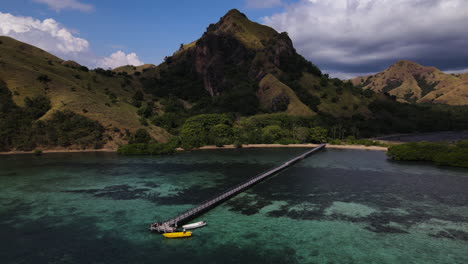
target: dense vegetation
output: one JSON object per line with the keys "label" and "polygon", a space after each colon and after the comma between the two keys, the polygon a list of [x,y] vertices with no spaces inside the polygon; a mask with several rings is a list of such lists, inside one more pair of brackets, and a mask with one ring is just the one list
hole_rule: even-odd
{"label": "dense vegetation", "polygon": [[103,143],[103,137],[104,129],[98,122],[94,121],[70,111],[57,111],[52,114],[51,118],[44,120],[39,120],[43,115],[48,112],[51,107],[49,99],[44,96],[39,96],[31,98],[25,97],[25,107],[19,107],[13,102],[11,93],[3,82],[0,82],[0,151],[6,151],[14,149],[27,151],[32,150],[38,146],[61,146],[65,147],[73,145],[83,148],[100,148]]}
{"label": "dense vegetation", "polygon": [[143,143],[135,144],[131,144],[120,146],[118,149],[118,153],[122,155],[167,155],[175,153],[178,144],[173,142],[168,143],[157,143],[147,144]]}
{"label": "dense vegetation", "polygon": [[390,147],[387,154],[394,160],[403,161],[428,161],[433,162],[439,165],[462,167],[468,168],[468,141],[462,141],[455,145],[451,145],[444,143],[431,143],[427,142],[413,143],[409,143]]}

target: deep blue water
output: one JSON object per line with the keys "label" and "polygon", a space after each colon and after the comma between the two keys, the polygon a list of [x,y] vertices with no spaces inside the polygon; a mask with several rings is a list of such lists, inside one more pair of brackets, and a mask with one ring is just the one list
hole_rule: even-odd
{"label": "deep blue water", "polygon": [[149,224],[156,220],[167,219],[230,187],[304,151],[304,149],[272,149],[209,150],[183,153],[168,157],[123,157],[110,153],[50,154],[37,157],[30,155],[0,156],[0,263],[453,263],[468,263],[468,170],[439,167],[423,163],[399,163],[388,161],[384,152],[349,150],[326,150],[259,184],[196,219],[207,221],[208,226],[194,231],[193,238],[178,240],[164,239],[161,235],[148,232]]}

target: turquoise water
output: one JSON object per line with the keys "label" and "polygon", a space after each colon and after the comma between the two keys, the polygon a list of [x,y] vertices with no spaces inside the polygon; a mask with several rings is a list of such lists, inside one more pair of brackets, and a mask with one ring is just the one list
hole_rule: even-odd
{"label": "turquoise water", "polygon": [[276,176],[261,183],[194,220],[206,220],[209,226],[195,230],[193,238],[178,240],[165,239],[160,235],[147,232],[150,223],[172,217],[204,200],[305,150],[306,149],[275,149],[210,150],[184,153],[168,157],[121,157],[111,153],[51,154],[38,157],[28,155],[0,156],[0,263],[7,263],[457,263],[468,263],[468,170],[437,167],[423,163],[396,163],[387,160],[384,152],[348,150],[326,150],[315,155]]}

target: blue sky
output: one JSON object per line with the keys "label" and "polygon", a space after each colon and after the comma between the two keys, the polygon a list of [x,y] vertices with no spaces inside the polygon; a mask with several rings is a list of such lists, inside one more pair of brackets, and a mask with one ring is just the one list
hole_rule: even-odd
{"label": "blue sky", "polygon": [[341,78],[349,78],[381,71],[398,60],[407,59],[429,66],[435,66],[442,70],[452,72],[468,72],[468,26],[468,0],[394,0],[390,1],[376,0],[204,0],[197,1],[181,0],[176,1],[148,0],[128,1],[114,0],[3,0],[0,6],[0,35],[7,35],[44,49],[64,59],[72,59],[90,67],[115,67],[120,65],[148,63],[159,64],[165,56],[171,55],[183,43],[188,43],[199,38],[210,23],[214,23],[230,9],[237,8],[252,20],[272,27],[278,31],[287,31],[299,53],[333,76]]}
{"label": "blue sky", "polygon": [[142,62],[156,64],[160,63],[165,56],[170,55],[179,48],[180,43],[189,43],[199,38],[210,23],[214,23],[230,9],[235,8],[243,11],[253,20],[259,21],[261,17],[280,11],[281,7],[265,8],[251,8],[245,0],[223,1],[210,0],[200,1],[164,1],[160,0],[152,1],[114,1],[110,0],[94,1],[84,0],[80,2],[92,6],[91,10],[85,10],[69,8],[54,10],[53,6],[31,0],[14,0],[2,2],[0,12],[9,13],[15,16],[26,16],[41,20],[52,18],[79,37],[89,41],[90,49],[98,56],[106,56],[120,49],[126,53],[135,52]]}

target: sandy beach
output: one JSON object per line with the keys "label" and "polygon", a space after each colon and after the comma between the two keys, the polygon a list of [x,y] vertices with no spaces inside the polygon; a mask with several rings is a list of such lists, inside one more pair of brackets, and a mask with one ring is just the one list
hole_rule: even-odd
{"label": "sandy beach", "polygon": [[[287,145],[277,144],[246,144],[241,146],[243,148],[313,148],[319,146],[319,144],[291,144]],[[369,150],[380,151],[386,151],[389,149],[386,147],[375,146],[353,145],[331,145],[327,144],[325,148],[344,149]],[[198,149],[202,149],[200,150],[207,149],[231,149],[236,147],[233,145],[226,145],[223,147],[209,146],[205,146]]]}
{"label": "sandy beach", "polygon": [[[62,153],[78,153],[97,152],[115,152],[118,150],[116,149],[95,149],[75,150],[69,150],[59,149],[55,150],[51,149],[53,150],[42,150],[42,154]],[[24,154],[33,154],[33,151],[11,151],[9,152],[0,152],[0,155],[5,155]]]}
{"label": "sandy beach", "polygon": [[[241,146],[244,148],[310,148],[317,147],[319,144],[291,144],[287,145],[277,144],[246,144]],[[355,145],[327,145],[326,148],[341,149],[369,150],[378,151],[386,151],[389,149],[386,147],[373,146]],[[116,152],[118,149],[96,149],[74,150],[59,149],[55,150],[51,150],[42,150],[42,154],[61,153],[78,153],[101,152]],[[200,148],[193,150],[203,150],[226,149],[233,149],[236,147],[233,145],[226,145],[223,147],[217,147],[213,145],[211,146],[204,146]],[[29,154],[33,154],[33,151],[12,151],[8,152],[0,152],[0,155]],[[177,151],[184,151],[182,148],[178,148]]]}

